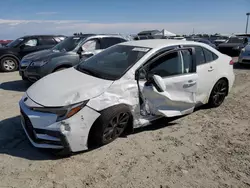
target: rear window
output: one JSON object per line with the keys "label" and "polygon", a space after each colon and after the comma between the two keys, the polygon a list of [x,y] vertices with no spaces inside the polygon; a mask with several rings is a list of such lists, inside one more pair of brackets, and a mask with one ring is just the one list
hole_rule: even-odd
{"label": "rear window", "polygon": [[230,39],[229,37],[228,43],[243,43],[244,42],[244,38],[242,37],[231,37]]}
{"label": "rear window", "polygon": [[210,62],[214,60],[213,53],[205,48],[203,48],[203,49],[205,56],[206,62]]}
{"label": "rear window", "polygon": [[195,47],[196,59],[197,66],[200,65],[207,63],[206,62],[205,55],[202,48],[197,46]]}

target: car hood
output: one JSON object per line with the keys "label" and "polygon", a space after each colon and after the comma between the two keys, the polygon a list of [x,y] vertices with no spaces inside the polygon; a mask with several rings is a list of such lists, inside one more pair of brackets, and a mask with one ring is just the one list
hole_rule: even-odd
{"label": "car hood", "polygon": [[13,50],[13,48],[3,46],[1,47],[0,48],[0,52],[4,52],[9,50]]}
{"label": "car hood", "polygon": [[245,46],[245,51],[250,52],[250,45],[246,45],[248,46]]}
{"label": "car hood", "polygon": [[219,47],[231,47],[242,46],[242,44],[240,43],[222,43],[224,44],[220,44]]}
{"label": "car hood", "polygon": [[38,51],[27,55],[22,59],[26,60],[35,61],[43,60],[47,59],[46,60],[61,56],[69,54],[73,54],[73,52],[66,52],[54,51],[50,49],[46,50],[44,50]]}
{"label": "car hood", "polygon": [[35,102],[43,106],[50,107],[60,107],[69,105],[84,101],[98,96],[102,94],[108,87],[110,87],[113,81],[107,80],[102,79],[88,75],[78,71],[74,67],[68,69],[53,73],[49,75],[44,77],[36,82],[27,90],[26,94]]}

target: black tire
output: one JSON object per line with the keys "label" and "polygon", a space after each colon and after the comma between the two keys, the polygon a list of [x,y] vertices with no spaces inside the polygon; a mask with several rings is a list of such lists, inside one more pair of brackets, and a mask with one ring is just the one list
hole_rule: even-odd
{"label": "black tire", "polygon": [[15,58],[11,57],[5,57],[1,59],[0,63],[0,67],[1,71],[6,72],[12,72],[17,70],[18,68],[18,62]]}
{"label": "black tire", "polygon": [[219,107],[223,102],[228,93],[228,83],[226,79],[220,79],[214,86],[211,92],[209,99],[208,106],[211,108]]}
{"label": "black tire", "polygon": [[129,107],[125,105],[118,105],[106,109],[102,111],[100,116],[95,122],[92,127],[90,131],[89,136],[88,146],[91,148],[91,147],[95,147],[105,145],[113,141],[121,135],[129,124],[132,123],[132,115],[131,115]]}
{"label": "black tire", "polygon": [[22,75],[22,80],[27,81],[28,81],[28,78]]}

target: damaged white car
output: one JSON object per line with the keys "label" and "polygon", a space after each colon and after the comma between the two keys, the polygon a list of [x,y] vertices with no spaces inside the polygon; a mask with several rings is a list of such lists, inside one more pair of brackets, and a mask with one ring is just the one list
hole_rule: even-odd
{"label": "damaged white car", "polygon": [[212,107],[218,107],[224,100],[234,83],[234,76],[231,58],[222,54],[213,48],[205,44],[188,41],[159,39],[147,40],[125,42],[109,48],[74,67],[46,76],[31,86],[19,102],[23,127],[30,141],[35,147],[44,148],[52,148],[58,151],[76,152],[88,149],[91,145],[103,145],[111,142],[121,135],[124,131],[146,125],[151,121],[164,116],[169,117],[178,116],[191,113],[197,105],[208,103]]}

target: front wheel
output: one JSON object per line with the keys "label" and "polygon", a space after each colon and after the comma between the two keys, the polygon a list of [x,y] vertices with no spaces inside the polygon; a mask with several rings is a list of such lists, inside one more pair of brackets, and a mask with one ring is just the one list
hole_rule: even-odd
{"label": "front wheel", "polygon": [[1,59],[0,65],[0,69],[5,72],[12,72],[17,70],[18,68],[18,64],[17,60],[11,57],[5,57]]}
{"label": "front wheel", "polygon": [[226,96],[227,96],[228,90],[228,82],[224,79],[220,79],[215,85],[212,90],[211,95],[210,93],[209,104],[208,102],[209,107],[216,107],[220,106],[223,102]]}
{"label": "front wheel", "polygon": [[130,109],[125,105],[117,105],[104,110],[101,112],[101,116],[97,119],[92,128],[89,135],[89,143],[87,143],[91,146],[99,146],[107,144],[113,141],[117,138],[123,133],[125,129],[131,122],[131,116]]}

